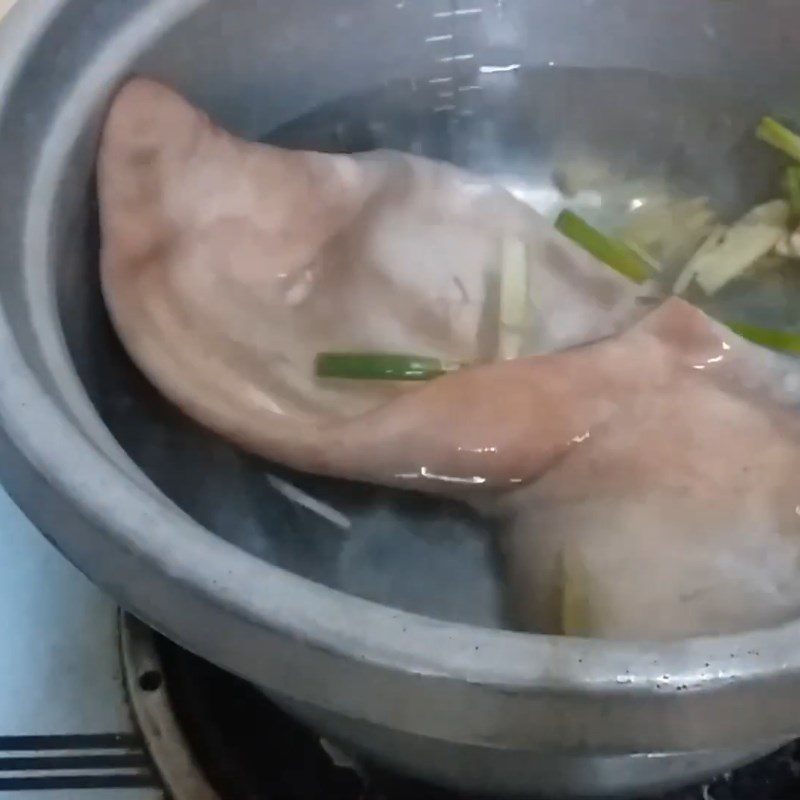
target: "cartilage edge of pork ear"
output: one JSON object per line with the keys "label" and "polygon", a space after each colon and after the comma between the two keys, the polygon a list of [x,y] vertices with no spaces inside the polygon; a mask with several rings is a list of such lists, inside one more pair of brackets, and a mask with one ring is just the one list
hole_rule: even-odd
{"label": "cartilage edge of pork ear", "polygon": [[[437,387],[321,381],[314,374],[315,358],[324,351],[420,353],[448,364],[482,364],[496,355],[498,304],[489,287],[501,278],[503,242],[523,241],[531,272],[529,303],[536,327],[521,353],[540,354],[594,340],[621,330],[637,312],[635,287],[608,269],[598,273],[594,260],[498,185],[449,165],[386,150],[355,157],[291,151],[243,141],[223,131],[171,89],[150,80],[137,79],[124,86],[113,102],[103,133],[99,161],[103,289],[117,332],[137,364],[162,392],[199,421],[256,453],[304,469],[386,482],[429,482],[424,473],[491,486],[518,479],[522,460],[499,438],[516,439],[515,408],[524,404],[528,370],[488,366],[438,380]],[[495,408],[509,405],[495,438]],[[555,447],[544,441],[540,461],[546,463]],[[548,361],[533,370],[553,371]]]}

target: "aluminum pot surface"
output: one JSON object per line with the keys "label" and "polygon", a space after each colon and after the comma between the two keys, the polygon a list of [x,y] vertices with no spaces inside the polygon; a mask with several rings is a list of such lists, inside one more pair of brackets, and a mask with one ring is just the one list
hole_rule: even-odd
{"label": "aluminum pot surface", "polygon": [[390,146],[415,150],[495,173],[548,212],[558,200],[549,178],[557,159],[590,145],[614,163],[659,163],[677,155],[706,169],[719,203],[744,204],[759,195],[770,165],[745,145],[757,115],[789,108],[800,84],[800,37],[794,0],[537,0],[461,3],[457,0],[23,0],[0,29],[0,364],[0,467],[3,482],[26,513],[63,553],[124,606],[182,645],[258,685],[303,719],[352,750],[413,774],[461,789],[574,797],[648,791],[697,780],[762,752],[800,732],[800,622],[740,635],[666,643],[585,641],[523,634],[503,629],[498,583],[475,520],[448,506],[420,510],[394,494],[312,481],[313,489],[344,503],[357,523],[350,538],[319,537],[318,522],[286,502],[280,482],[309,480],[271,471],[191,426],[157,398],[123,356],[102,308],[97,277],[98,237],[93,168],[98,134],[109,98],[124,77],[140,72],[170,82],[236,133],[298,145],[350,149]]}

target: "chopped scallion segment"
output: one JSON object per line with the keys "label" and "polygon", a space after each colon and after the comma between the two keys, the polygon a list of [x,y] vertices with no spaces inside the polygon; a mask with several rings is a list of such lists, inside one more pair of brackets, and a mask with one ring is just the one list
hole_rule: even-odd
{"label": "chopped scallion segment", "polygon": [[321,353],[316,357],[315,372],[318,377],[361,380],[410,381],[425,381],[459,369],[461,365],[430,357],[398,354],[372,353]]}
{"label": "chopped scallion segment", "polygon": [[675,286],[675,294],[681,294],[693,279],[708,296],[714,295],[729,283],[755,267],[787,234],[786,226],[790,216],[789,204],[784,200],[774,200],[755,207],[730,227],[718,226],[690,259]]}
{"label": "chopped scallion segment", "polygon": [[766,328],[746,323],[737,323],[725,322],[726,326],[743,338],[759,345],[783,352],[800,355],[800,331],[795,331]]}
{"label": "chopped scallion segment", "polygon": [[800,136],[773,118],[769,117],[763,117],[756,130],[756,135],[758,139],[770,145],[796,160],[800,161]]}
{"label": "chopped scallion segment", "polygon": [[526,243],[515,237],[507,237],[502,241],[500,308],[499,355],[502,360],[518,358],[522,349],[525,330],[529,323],[529,275]]}
{"label": "chopped scallion segment", "polygon": [[723,225],[716,225],[691,257],[679,275],[673,287],[673,293],[679,296],[686,292],[708,255],[717,250],[724,238],[728,228]]}
{"label": "chopped scallion segment", "polygon": [[564,235],[616,271],[641,285],[654,276],[652,268],[640,254],[623,242],[605,235],[573,212],[564,209],[556,220],[555,227]]}
{"label": "chopped scallion segment", "polygon": [[785,189],[792,213],[796,216],[800,216],[800,166],[793,166],[787,167],[784,180]]}

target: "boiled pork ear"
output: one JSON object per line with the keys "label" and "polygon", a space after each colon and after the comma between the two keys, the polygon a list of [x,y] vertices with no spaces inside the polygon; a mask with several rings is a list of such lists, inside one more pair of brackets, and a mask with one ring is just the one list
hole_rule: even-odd
{"label": "boiled pork ear", "polygon": [[539,479],[509,496],[509,524],[502,541],[517,624],[529,630],[618,639],[672,639],[695,635],[731,633],[781,623],[798,616],[800,604],[800,362],[751,345],[680,300],[671,300],[621,337],[595,349],[598,359],[608,361],[616,342],[618,365],[642,377],[614,396],[615,408],[585,429]]}
{"label": "boiled pork ear", "polygon": [[[124,88],[113,104],[103,136],[99,166],[103,288],[114,323],[131,356],[159,389],[199,422],[258,454],[310,472],[456,495],[508,515],[503,544],[517,621],[528,630],[629,638],[663,638],[738,630],[783,621],[800,610],[800,433],[797,408],[798,366],[743,341],[679,299],[670,300],[635,324],[636,288],[556,234],[539,216],[492,183],[447,165],[385,151],[357,157],[288,151],[242,141],[220,130],[170,89],[138,79]],[[314,356],[328,350],[411,352],[471,365],[426,384],[405,385],[315,379]],[[526,246],[535,332],[531,356],[497,362],[497,256],[511,239]]]}
{"label": "boiled pork ear", "polygon": [[[442,163],[384,150],[355,157],[291,151],[243,141],[223,131],[173,91],[149,80],[137,79],[124,86],[113,103],[104,129],[99,159],[103,290],[116,330],[135,361],[161,391],[197,420],[255,453],[304,469],[383,482],[403,482],[424,474],[493,485],[534,475],[558,447],[536,434],[544,454],[530,470],[520,463],[516,418],[538,378],[519,378],[514,367],[492,366],[428,387],[315,379],[314,362],[317,352],[335,350],[416,353],[465,364],[489,363],[497,354],[499,254],[510,236],[527,246],[535,335],[528,343],[529,353],[557,350],[616,333],[637,313],[637,288],[557,234],[538,214],[489,181]],[[560,426],[545,422],[558,438]]]}

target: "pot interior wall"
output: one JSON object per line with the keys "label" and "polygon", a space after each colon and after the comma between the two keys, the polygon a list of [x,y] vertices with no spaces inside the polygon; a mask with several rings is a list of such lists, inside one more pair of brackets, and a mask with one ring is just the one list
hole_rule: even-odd
{"label": "pot interior wall", "polygon": [[[290,474],[244,454],[200,430],[163,402],[132,367],[112,332],[102,304],[97,277],[99,242],[93,167],[97,138],[111,84],[137,72],[167,80],[238,134],[291,146],[343,151],[393,147],[445,159],[495,175],[547,213],[560,202],[551,180],[554,166],[575,154],[599,154],[621,172],[664,175],[685,187],[700,186],[731,211],[762,196],[775,175],[775,163],[751,141],[752,124],[771,96],[780,96],[784,70],[749,40],[746,20],[722,3],[681,2],[674,49],[656,44],[668,17],[661,2],[633,3],[527,3],[522,0],[461,6],[457,3],[282,0],[227,0],[198,6],[126,62],[105,67],[90,55],[88,23],[94,24],[93,36],[138,24],[127,0],[74,0],[53,42],[41,42],[27,83],[53,95],[51,111],[38,110],[26,158],[40,158],[41,132],[76,99],[68,93],[92,71],[108,73],[92,94],[91,112],[74,124],[74,137],[58,162],[45,243],[60,329],[81,383],[109,431],[161,491],[203,525],[262,558],[327,585],[407,610],[489,626],[507,626],[490,526],[459,506],[391,491]],[[39,356],[27,306],[13,301],[27,293],[15,275],[1,275],[3,297],[35,361]],[[327,518],[286,498],[273,478],[301,488],[336,511]],[[745,92],[741,75],[725,67],[722,53],[741,44],[751,78]],[[42,65],[54,48],[64,55],[60,84]],[[769,30],[758,41],[766,49],[778,31]],[[22,113],[30,98],[14,97]],[[697,33],[710,25],[717,39]],[[160,5],[146,2],[143,15]]]}

